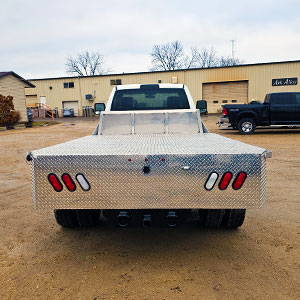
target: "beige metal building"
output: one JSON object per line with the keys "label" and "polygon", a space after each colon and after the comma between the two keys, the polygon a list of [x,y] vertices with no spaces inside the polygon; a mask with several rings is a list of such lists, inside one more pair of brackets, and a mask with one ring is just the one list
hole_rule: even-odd
{"label": "beige metal building", "polygon": [[181,83],[187,85],[195,101],[203,99],[208,101],[208,112],[213,113],[220,112],[222,103],[248,103],[253,100],[263,101],[266,94],[272,92],[283,92],[300,91],[298,79],[300,76],[300,60],[293,61],[253,64],[237,66],[212,68],[169,71],[115,74],[81,77],[69,77],[34,79],[29,81],[37,87],[33,88],[26,88],[26,97],[27,105],[35,103],[43,103],[52,108],[58,107],[59,111],[63,108],[74,108],[76,115],[82,115],[82,106],[92,106],[98,102],[106,102],[114,85],[123,84],[168,83]]}
{"label": "beige metal building", "polygon": [[28,120],[27,115],[26,104],[26,100],[24,90],[24,88],[31,87],[29,88],[34,88],[35,86],[31,83],[27,81],[23,78],[17,74],[11,71],[7,72],[0,72],[0,94],[1,94],[5,96],[9,96],[7,95],[13,96],[13,99],[14,109],[20,113],[20,117],[21,117],[20,121],[23,122],[27,122]]}

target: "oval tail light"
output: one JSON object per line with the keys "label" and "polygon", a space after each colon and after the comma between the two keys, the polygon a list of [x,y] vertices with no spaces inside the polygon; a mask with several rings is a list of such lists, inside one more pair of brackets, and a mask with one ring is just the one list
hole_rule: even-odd
{"label": "oval tail light", "polygon": [[76,179],[83,191],[88,191],[90,189],[90,185],[89,183],[83,174],[79,173],[76,175]]}
{"label": "oval tail light", "polygon": [[243,185],[246,179],[247,175],[245,172],[239,172],[232,185],[233,189],[235,190],[239,190]]}
{"label": "oval tail light", "polygon": [[219,189],[221,190],[225,190],[228,186],[231,180],[233,175],[232,174],[231,172],[226,172],[222,177],[219,184]]}
{"label": "oval tail light", "polygon": [[205,184],[205,188],[207,191],[211,191],[214,188],[215,184],[216,183],[219,176],[216,172],[212,172],[209,176]]}
{"label": "oval tail light", "polygon": [[66,173],[65,172],[62,176],[62,180],[66,186],[68,190],[72,192],[76,190],[76,186],[70,175]]}
{"label": "oval tail light", "polygon": [[48,176],[48,180],[56,192],[61,192],[63,190],[63,186],[60,181],[56,174],[52,173],[51,172]]}

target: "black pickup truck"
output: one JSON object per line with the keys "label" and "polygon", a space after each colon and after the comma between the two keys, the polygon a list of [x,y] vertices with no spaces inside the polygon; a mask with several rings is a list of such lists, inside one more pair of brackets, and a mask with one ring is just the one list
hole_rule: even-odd
{"label": "black pickup truck", "polygon": [[254,133],[257,126],[287,125],[291,126],[300,125],[300,92],[285,92],[283,93],[271,93],[266,95],[263,103],[257,102],[253,102],[249,104],[241,104],[223,105],[223,114],[218,123],[220,127],[233,127],[234,129],[238,129],[241,134],[248,135]]}

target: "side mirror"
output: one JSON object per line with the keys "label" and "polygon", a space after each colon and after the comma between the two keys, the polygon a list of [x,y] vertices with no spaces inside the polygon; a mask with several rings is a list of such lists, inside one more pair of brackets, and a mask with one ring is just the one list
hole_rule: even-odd
{"label": "side mirror", "polygon": [[100,111],[104,111],[106,106],[105,107],[105,103],[95,103],[94,106],[94,112],[97,116],[98,115],[102,112]]}
{"label": "side mirror", "polygon": [[208,113],[207,108],[207,101],[205,100],[198,100],[196,103],[196,109],[199,109],[200,110],[200,114],[206,114]]}

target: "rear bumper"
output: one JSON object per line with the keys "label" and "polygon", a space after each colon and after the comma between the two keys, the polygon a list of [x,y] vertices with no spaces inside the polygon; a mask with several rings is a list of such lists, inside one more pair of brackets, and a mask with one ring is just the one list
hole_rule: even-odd
{"label": "rear bumper", "polygon": [[222,128],[226,128],[231,127],[231,124],[229,123],[229,119],[225,117],[220,117],[219,121],[217,123],[218,126]]}

